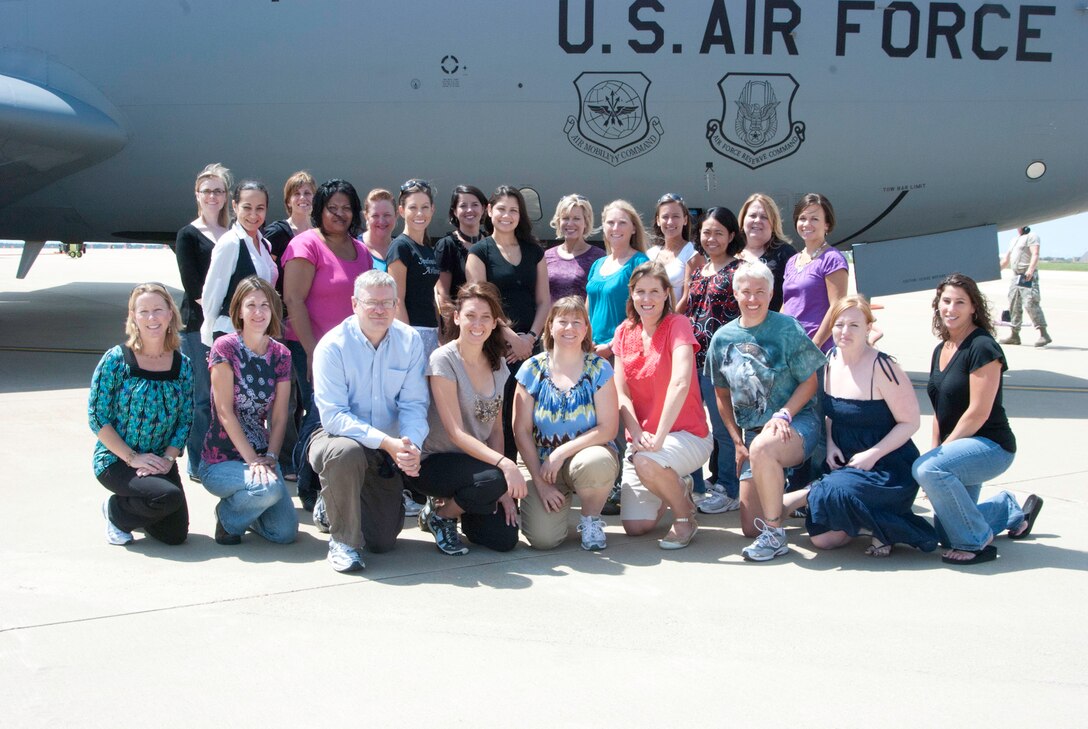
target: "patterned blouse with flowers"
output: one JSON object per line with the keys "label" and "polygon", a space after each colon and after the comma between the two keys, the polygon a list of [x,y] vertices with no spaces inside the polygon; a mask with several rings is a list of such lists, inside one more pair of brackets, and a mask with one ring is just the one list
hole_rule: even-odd
{"label": "patterned blouse with flowers", "polygon": [[592,353],[585,354],[582,375],[572,388],[566,391],[558,389],[551,379],[549,354],[545,352],[534,356],[525,362],[516,375],[517,380],[533,399],[533,436],[541,460],[547,458],[557,447],[579,436],[597,425],[597,417],[594,398],[597,391],[613,378],[614,372],[608,361]]}
{"label": "patterned blouse with flowers", "polygon": [[[259,454],[267,451],[269,434],[265,424],[276,397],[276,387],[279,382],[289,381],[291,374],[291,356],[286,346],[271,338],[265,355],[259,355],[248,348],[239,334],[235,333],[217,338],[209,353],[209,369],[220,363],[228,363],[233,371],[234,389],[234,409],[248,442]],[[238,461],[243,460],[220,421],[216,408],[214,388],[211,394],[211,417],[209,429],[205,437],[201,458],[204,463],[215,464],[231,460]]]}
{"label": "patterned blouse with flowers", "polygon": [[[174,351],[171,369],[167,371],[151,371],[140,368],[132,349],[119,344],[106,352],[94,371],[88,401],[88,419],[91,430],[96,434],[106,425],[112,426],[128,446],[138,453],[153,453],[161,456],[170,445],[183,451],[191,427],[193,403],[193,376],[190,360],[179,352]],[[94,447],[93,466],[96,477],[119,459],[99,440]]]}
{"label": "patterned blouse with flowers", "polygon": [[735,297],[732,284],[734,273],[743,261],[735,258],[710,277],[705,276],[700,268],[694,271],[689,287],[689,296],[687,313],[692,322],[694,335],[700,346],[695,354],[697,371],[702,373],[705,360],[713,334],[722,326],[739,317],[740,313],[739,305]]}

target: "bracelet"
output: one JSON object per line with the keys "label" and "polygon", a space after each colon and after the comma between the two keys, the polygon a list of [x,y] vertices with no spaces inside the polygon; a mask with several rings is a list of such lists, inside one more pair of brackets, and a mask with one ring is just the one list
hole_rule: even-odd
{"label": "bracelet", "polygon": [[499,465],[506,457],[507,456],[503,455],[495,462],[494,466],[498,469]]}
{"label": "bracelet", "polygon": [[533,338],[534,342],[534,343],[539,339],[539,335],[534,331],[530,329],[527,333]]}
{"label": "bracelet", "polygon": [[784,420],[789,424],[792,424],[792,414],[785,408],[783,408],[776,412],[775,412],[772,418],[776,418]]}
{"label": "bracelet", "polygon": [[129,452],[123,459],[126,464],[131,466],[131,462],[136,458],[138,454],[135,450],[130,448]]}

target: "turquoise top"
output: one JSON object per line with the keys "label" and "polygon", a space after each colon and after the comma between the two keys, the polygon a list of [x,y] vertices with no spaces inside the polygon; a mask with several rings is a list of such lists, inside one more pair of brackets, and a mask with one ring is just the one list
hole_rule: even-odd
{"label": "turquoise top", "polygon": [[608,257],[599,258],[591,266],[587,282],[588,310],[595,344],[610,344],[616,329],[626,317],[626,304],[628,296],[628,285],[634,268],[650,260],[645,253],[636,251],[621,268],[608,275],[602,276],[600,272],[601,268]]}
{"label": "turquoise top", "polygon": [[[193,374],[189,358],[174,351],[171,369],[167,371],[151,371],[141,369],[132,350],[120,344],[104,354],[93,374],[88,403],[89,426],[96,435],[106,425],[112,426],[129,447],[138,453],[152,453],[162,456],[169,445],[183,451],[191,427],[193,408]],[[93,458],[95,476],[120,459],[99,440],[95,446]]]}

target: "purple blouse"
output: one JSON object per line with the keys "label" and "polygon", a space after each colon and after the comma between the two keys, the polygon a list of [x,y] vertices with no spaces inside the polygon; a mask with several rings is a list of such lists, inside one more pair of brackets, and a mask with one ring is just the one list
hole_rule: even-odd
{"label": "purple blouse", "polygon": [[[797,270],[798,254],[790,258],[785,267],[783,286],[784,301],[781,312],[797,319],[810,338],[815,334],[830,307],[825,279],[833,272],[848,269],[848,264],[843,254],[833,248],[829,248],[801,270]],[[820,347],[826,354],[833,345],[832,337]]]}

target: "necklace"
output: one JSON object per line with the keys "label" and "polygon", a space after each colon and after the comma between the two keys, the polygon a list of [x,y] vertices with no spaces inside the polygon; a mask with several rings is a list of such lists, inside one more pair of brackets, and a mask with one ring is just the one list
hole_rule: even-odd
{"label": "necklace", "polygon": [[476,243],[481,240],[483,236],[482,233],[479,233],[474,236],[466,234],[458,228],[457,232],[460,238],[461,238],[465,245],[470,246]]}

